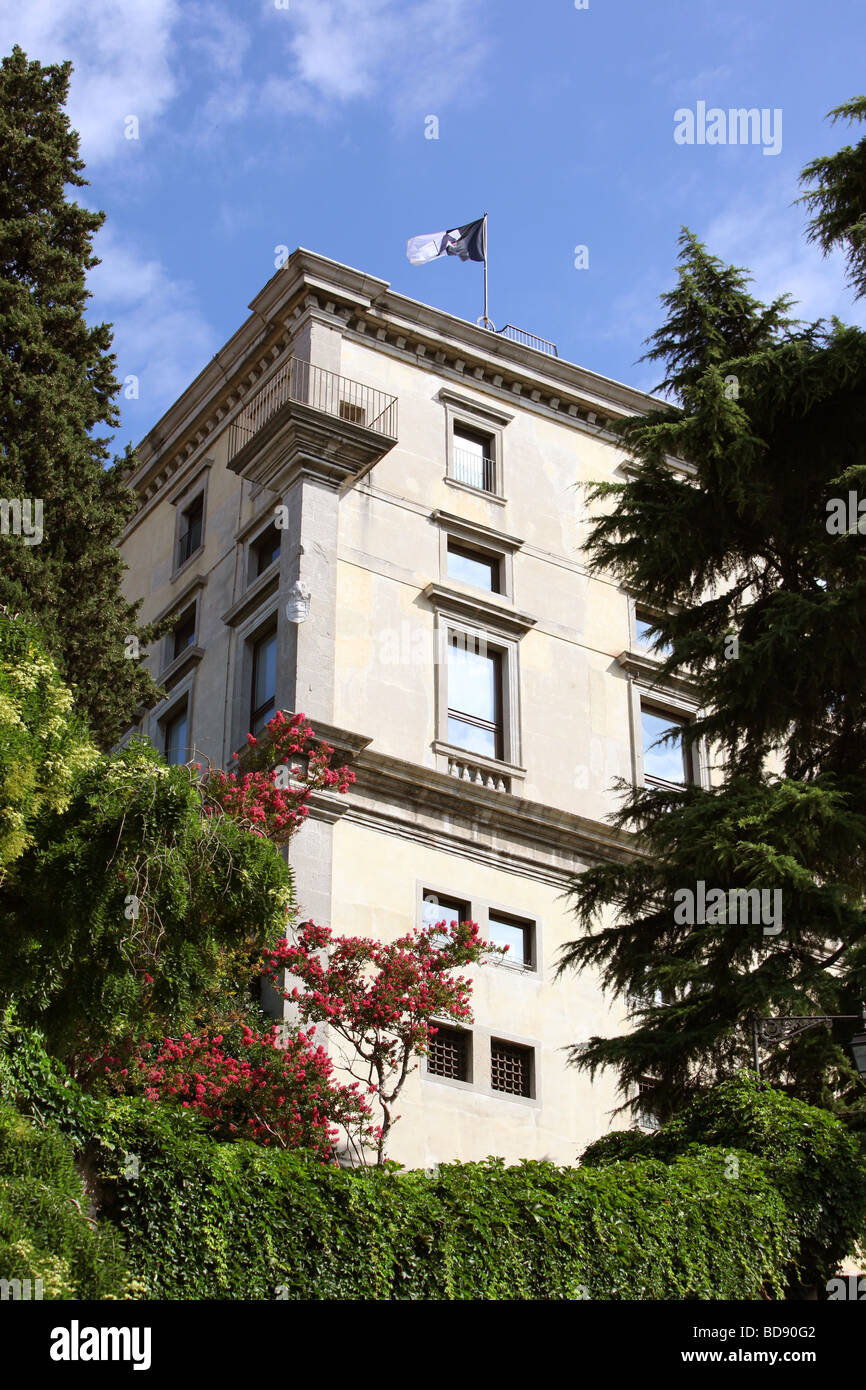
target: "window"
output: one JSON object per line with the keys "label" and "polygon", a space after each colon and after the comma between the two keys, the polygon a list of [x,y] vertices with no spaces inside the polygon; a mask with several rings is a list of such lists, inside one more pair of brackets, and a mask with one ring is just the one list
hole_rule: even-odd
{"label": "window", "polygon": [[660,1128],[654,1104],[654,1092],[658,1082],[652,1077],[642,1077],[639,1083],[638,1094],[638,1102],[636,1110],[636,1122],[639,1128],[654,1130]]}
{"label": "window", "polygon": [[651,631],[654,620],[651,615],[640,610],[636,610],[635,619],[635,627],[637,643],[641,648],[651,651],[654,656],[660,659],[665,659],[670,655],[671,651],[670,645],[664,642],[654,648],[655,638]]}
{"label": "window", "polygon": [[249,582],[252,582],[264,573],[279,558],[281,546],[281,532],[272,523],[265,530],[250,546]]}
{"label": "window", "polygon": [[164,749],[166,761],[170,764],[177,765],[185,763],[188,759],[188,712],[186,704],[164,723]]}
{"label": "window", "polygon": [[[691,780],[689,762],[681,732],[687,722],[651,708],[642,703],[641,710],[644,780],[651,785],[683,785]],[[657,740],[672,731],[677,731],[674,738],[662,745]]]}
{"label": "window", "polygon": [[174,630],[172,648],[172,659],[176,660],[182,653],[195,643],[196,633],[196,609],[193,605],[182,613]]}
{"label": "window", "polygon": [[464,902],[440,896],[425,889],[422,902],[422,925],[427,926],[435,925],[443,921],[450,927],[462,921],[470,921],[471,914],[468,905]]}
{"label": "window", "polygon": [[498,594],[501,590],[500,578],[501,566],[501,557],[463,545],[449,539],[447,549],[447,577]]}
{"label": "window", "polygon": [[365,421],[365,412],[364,407],[344,399],[339,402],[339,416],[343,419],[355,424],[364,425]]}
{"label": "window", "polygon": [[452,461],[452,476],[454,480],[487,492],[495,493],[495,463],[492,437],[470,429],[456,423],[453,428]]}
{"label": "window", "polygon": [[250,731],[257,735],[276,712],[276,662],[277,632],[273,629],[256,640],[253,645],[250,720]]}
{"label": "window", "polygon": [[491,1039],[491,1090],[529,1098],[532,1093],[532,1073],[533,1049],[496,1039]]}
{"label": "window", "polygon": [[507,956],[494,958],[504,963],[530,970],[534,965],[534,927],[532,923],[507,917],[497,912],[489,912],[486,940],[499,947],[508,947]]}
{"label": "window", "polygon": [[200,547],[202,543],[203,527],[203,513],[204,497],[201,493],[181,514],[177,565],[179,569]]}
{"label": "window", "polygon": [[447,736],[449,744],[494,759],[501,759],[503,743],[502,710],[502,674],[500,653],[486,651],[486,643],[477,644],[463,634],[450,633],[448,648],[448,701]]}
{"label": "window", "polygon": [[433,1075],[464,1082],[469,1080],[470,1035],[464,1031],[439,1025],[432,1036],[427,1057],[427,1073]]}

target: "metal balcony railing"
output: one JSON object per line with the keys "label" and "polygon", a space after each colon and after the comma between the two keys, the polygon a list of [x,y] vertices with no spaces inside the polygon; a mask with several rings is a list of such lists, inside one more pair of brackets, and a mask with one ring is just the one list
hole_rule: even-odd
{"label": "metal balcony railing", "polygon": [[498,330],[498,335],[506,337],[523,345],[552,356],[558,356],[557,348],[554,343],[527,332],[508,323],[503,329]]}
{"label": "metal balcony railing", "polygon": [[337,375],[303,360],[292,357],[251,398],[229,427],[229,459],[233,458],[256,433],[289,401],[301,403],[343,420],[362,426],[392,440],[397,439],[397,398],[381,391]]}
{"label": "metal balcony railing", "polygon": [[495,464],[493,459],[454,445],[452,451],[452,476],[454,480],[490,493],[495,492]]}

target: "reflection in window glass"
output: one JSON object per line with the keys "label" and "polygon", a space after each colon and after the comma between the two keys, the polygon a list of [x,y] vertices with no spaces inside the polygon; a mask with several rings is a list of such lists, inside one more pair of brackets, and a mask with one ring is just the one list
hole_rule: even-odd
{"label": "reflection in window glass", "polygon": [[531,931],[528,926],[490,915],[488,929],[486,935],[488,940],[496,946],[509,948],[506,956],[499,958],[510,964],[531,965]]}
{"label": "reflection in window glass", "polygon": [[499,561],[469,549],[449,544],[448,549],[448,577],[492,592],[498,592]]}
{"label": "reflection in window glass", "polygon": [[477,650],[455,635],[449,643],[448,678],[448,741],[457,746],[493,758],[501,757],[500,698],[500,654]]}
{"label": "reflection in window glass", "polygon": [[276,666],[276,655],[277,635],[275,631],[257,640],[253,650],[253,670],[251,712],[251,733],[258,734],[275,712]]}
{"label": "reflection in window glass", "polygon": [[165,725],[165,756],[168,763],[174,765],[180,765],[187,761],[187,738],[188,720],[186,707]]}
{"label": "reflection in window glass", "polygon": [[[644,708],[641,712],[644,774],[648,780],[660,780],[671,783],[683,784],[687,781],[685,754],[681,732],[684,723]],[[672,729],[678,731],[678,737],[664,744],[658,744],[658,740]]]}

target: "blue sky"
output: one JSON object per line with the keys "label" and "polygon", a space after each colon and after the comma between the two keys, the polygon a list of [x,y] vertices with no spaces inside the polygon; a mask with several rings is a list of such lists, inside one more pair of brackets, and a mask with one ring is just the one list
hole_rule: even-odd
{"label": "blue sky", "polygon": [[[659,376],[652,364],[638,364],[643,340],[659,323],[658,293],[672,285],[678,230],[686,222],[722,257],[751,268],[761,298],[790,290],[807,319],[831,314],[866,324],[866,309],[853,303],[839,259],[824,260],[803,238],[804,210],[793,206],[802,164],[847,142],[848,128],[824,121],[827,110],[862,90],[866,19],[862,0],[831,0],[821,7],[803,0],[655,0],[591,0],[580,10],[569,0],[312,0],[106,0],[30,0],[25,13],[0,16],[0,49],[17,43],[44,62],[69,57],[76,64],[69,105],[91,181],[81,200],[108,213],[96,246],[104,262],[91,275],[92,317],[114,322],[119,377],[139,377],[139,399],[122,401],[123,423],[114,445],[140,439],[246,316],[248,302],[274,271],[275,248],[302,245],[386,279],[397,290],[474,321],[481,312],[481,266],[447,259],[414,269],[405,258],[406,238],[489,214],[490,314],[499,328],[509,321],[556,342],[562,357],[649,390]],[[760,145],[677,144],[675,111],[708,107],[782,110],[781,150],[767,156]],[[574,268],[577,246],[588,248],[588,268]],[[138,139],[126,139],[129,115],[138,118]],[[430,115],[438,119],[438,139],[426,139]]]}

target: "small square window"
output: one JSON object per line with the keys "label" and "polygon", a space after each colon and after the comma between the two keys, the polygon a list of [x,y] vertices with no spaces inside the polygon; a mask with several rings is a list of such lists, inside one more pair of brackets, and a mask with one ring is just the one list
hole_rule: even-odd
{"label": "small square window", "polygon": [[532,923],[505,916],[499,913],[489,912],[486,939],[496,946],[509,948],[506,955],[495,959],[510,965],[515,965],[525,969],[532,969],[534,962],[534,927]]}
{"label": "small square window", "polygon": [[184,509],[181,514],[177,565],[179,569],[201,546],[203,533],[203,513],[204,497],[202,493]]}
{"label": "small square window", "polygon": [[196,635],[196,609],[194,604],[182,613],[174,629],[172,647],[173,659],[177,659],[182,653],[195,643]]}
{"label": "small square window", "polygon": [[437,1029],[431,1038],[427,1055],[427,1072],[432,1075],[465,1082],[469,1080],[470,1035],[465,1031],[437,1025]]}
{"label": "small square window", "polygon": [[496,1091],[519,1096],[530,1097],[532,1093],[533,1049],[497,1039],[491,1039],[491,1088]]}
{"label": "small square window", "polygon": [[493,437],[455,423],[453,430],[451,469],[454,480],[486,492],[495,492],[495,467],[494,444]]}
{"label": "small square window", "polygon": [[501,558],[480,550],[476,550],[449,540],[447,550],[447,572],[449,578],[495,593],[500,593]]}
{"label": "small square window", "polygon": [[164,724],[164,751],[166,760],[169,764],[178,765],[187,762],[189,757],[188,738],[188,710],[186,704],[169,718]]}
{"label": "small square window", "polygon": [[267,527],[263,533],[254,540],[250,546],[249,582],[251,583],[265,572],[279,558],[281,547],[281,531],[272,523]]}
{"label": "small square window", "polygon": [[[683,785],[691,780],[688,759],[682,735],[686,721],[641,705],[644,779],[650,784]],[[657,741],[669,732],[674,732],[676,736],[668,742],[661,744]]]}

